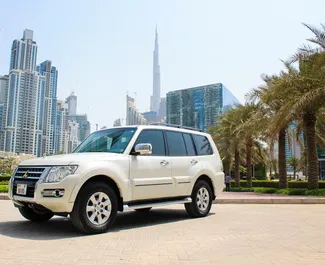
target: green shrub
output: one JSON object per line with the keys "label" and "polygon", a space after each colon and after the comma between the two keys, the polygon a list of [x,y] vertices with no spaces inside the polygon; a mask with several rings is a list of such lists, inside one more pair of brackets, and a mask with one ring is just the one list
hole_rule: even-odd
{"label": "green shrub", "polygon": [[8,185],[8,181],[0,181],[0,185]]}
{"label": "green shrub", "polygon": [[312,196],[325,196],[325,189],[316,189],[314,190],[307,190],[305,194],[305,195]]}
{"label": "green shrub", "polygon": [[7,193],[8,191],[8,185],[0,185],[0,193]]}
{"label": "green shrub", "polygon": [[4,175],[0,175],[0,181],[9,181],[11,177],[11,175],[7,174],[2,174]]}
{"label": "green shrub", "polygon": [[297,188],[295,189],[289,189],[288,191],[288,195],[306,195],[306,189],[301,188]]}
{"label": "green shrub", "polygon": [[277,192],[277,189],[275,188],[256,188],[255,187],[254,192],[258,193],[269,194],[273,194]]}
{"label": "green shrub", "polygon": [[276,194],[284,195],[288,195],[289,189],[278,189],[276,192]]}
{"label": "green shrub", "polygon": [[[255,187],[274,188],[278,188],[279,186],[279,182],[277,181],[273,181],[257,180],[253,180],[252,182],[252,186]],[[292,181],[288,182],[288,188],[293,189],[307,189],[308,187],[308,182],[306,181]],[[319,181],[319,189],[325,189],[325,181]],[[243,187],[247,187],[247,181],[245,180],[241,180],[240,182],[240,186]],[[234,186],[235,184],[234,180],[233,182],[232,180],[231,185]]]}

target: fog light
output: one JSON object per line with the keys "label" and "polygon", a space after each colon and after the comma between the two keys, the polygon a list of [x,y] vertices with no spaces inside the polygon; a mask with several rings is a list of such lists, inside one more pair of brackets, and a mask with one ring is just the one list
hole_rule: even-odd
{"label": "fog light", "polygon": [[64,193],[64,189],[45,189],[47,190],[43,190],[41,193],[43,197],[54,197],[58,198],[59,197],[63,197]]}

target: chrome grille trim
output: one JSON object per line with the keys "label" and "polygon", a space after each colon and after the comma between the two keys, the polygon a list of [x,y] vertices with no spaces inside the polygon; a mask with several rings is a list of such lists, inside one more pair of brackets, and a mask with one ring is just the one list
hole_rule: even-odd
{"label": "chrome grille trim", "polygon": [[[21,167],[18,167],[14,175],[14,179],[40,179],[42,175],[46,170],[48,167],[36,167],[23,166],[25,167],[19,166]],[[28,173],[27,178],[24,178],[24,174],[27,172]]]}

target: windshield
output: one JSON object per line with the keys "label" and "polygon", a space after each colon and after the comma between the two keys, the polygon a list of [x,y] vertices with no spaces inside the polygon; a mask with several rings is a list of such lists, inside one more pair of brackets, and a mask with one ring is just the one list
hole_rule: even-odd
{"label": "windshield", "polygon": [[75,149],[73,153],[96,152],[122,153],[124,152],[135,132],[136,128],[116,128],[111,129],[99,131],[92,134],[82,143]]}

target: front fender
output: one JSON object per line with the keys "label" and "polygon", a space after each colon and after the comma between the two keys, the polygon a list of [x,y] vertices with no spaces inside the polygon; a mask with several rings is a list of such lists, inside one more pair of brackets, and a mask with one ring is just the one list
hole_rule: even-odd
{"label": "front fender", "polygon": [[131,198],[128,191],[132,190],[129,187],[130,183],[129,178],[129,167],[117,167],[116,165],[112,165],[108,167],[103,165],[101,166],[93,166],[83,173],[75,185],[69,199],[69,202],[74,202],[76,199],[79,192],[81,188],[87,181],[93,177],[98,176],[105,176],[109,178],[114,181],[119,189],[121,196],[125,200]]}

